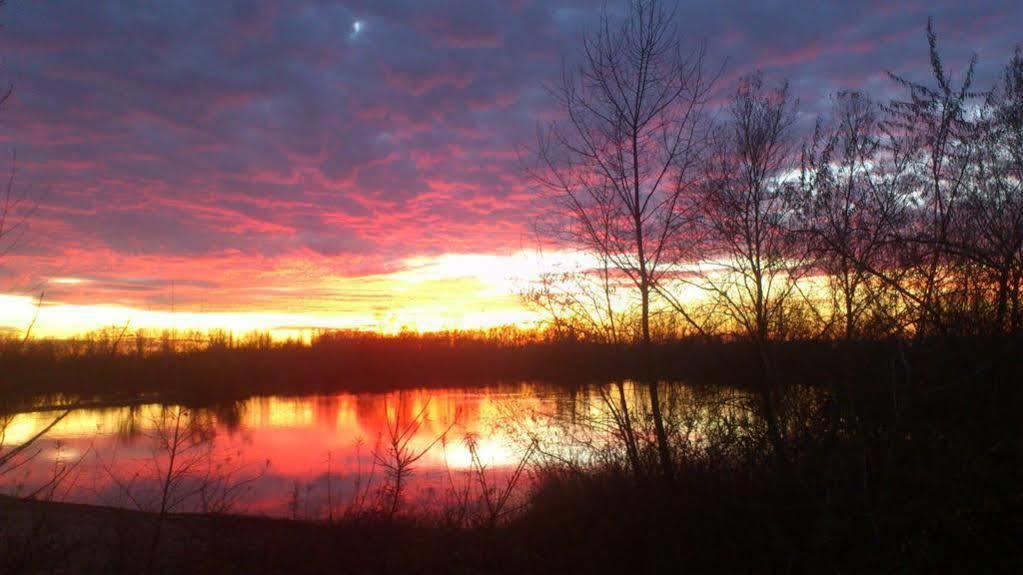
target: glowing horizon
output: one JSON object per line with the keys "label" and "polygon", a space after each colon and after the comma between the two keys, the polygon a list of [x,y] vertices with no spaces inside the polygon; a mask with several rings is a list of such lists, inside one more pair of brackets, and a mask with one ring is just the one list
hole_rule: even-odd
{"label": "glowing horizon", "polygon": [[[350,277],[328,276],[302,286],[262,285],[257,288],[276,295],[248,309],[224,302],[225,309],[197,309],[194,292],[188,296],[191,303],[162,302],[163,306],[148,309],[129,303],[82,303],[95,280],[85,277],[54,276],[40,291],[44,299],[26,294],[0,294],[0,331],[21,336],[31,325],[32,337],[69,337],[100,329],[127,326],[129,330],[227,330],[237,335],[255,332],[269,332],[279,339],[323,329],[352,329],[386,333],[412,331],[477,330],[511,325],[525,329],[536,325],[540,314],[524,305],[520,295],[546,270],[589,265],[588,256],[568,251],[545,253],[521,251],[509,255],[449,254],[433,257],[420,256],[404,260],[402,268],[394,272]],[[47,290],[56,288],[62,295],[60,299],[50,299]],[[315,299],[301,295],[309,292],[317,294]]]}

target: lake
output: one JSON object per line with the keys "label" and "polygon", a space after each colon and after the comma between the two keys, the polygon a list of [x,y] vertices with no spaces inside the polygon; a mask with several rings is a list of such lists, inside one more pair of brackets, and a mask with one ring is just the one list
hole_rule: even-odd
{"label": "lake", "polygon": [[[150,510],[231,512],[323,520],[356,510],[400,503],[402,509],[441,509],[453,499],[486,490],[516,497],[529,486],[529,464],[537,459],[584,462],[615,436],[614,416],[624,396],[638,413],[644,411],[644,388],[626,383],[618,396],[617,386],[591,386],[572,390],[536,382],[486,387],[406,390],[377,393],[344,393],[296,397],[255,397],[226,405],[192,408],[157,403],[58,410],[45,408],[6,416],[2,421],[4,453],[52,426],[40,439],[0,470],[0,491],[13,495]],[[686,402],[673,397],[686,388],[669,385],[668,404]]]}

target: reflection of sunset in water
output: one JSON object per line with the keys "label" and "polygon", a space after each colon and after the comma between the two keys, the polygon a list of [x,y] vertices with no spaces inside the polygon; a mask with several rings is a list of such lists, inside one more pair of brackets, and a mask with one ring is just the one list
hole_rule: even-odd
{"label": "reflection of sunset in water", "polygon": [[[411,500],[434,496],[451,485],[452,477],[467,473],[473,462],[469,436],[479,462],[497,477],[518,465],[531,438],[542,438],[551,432],[535,416],[598,408],[591,398],[577,401],[539,386],[525,384],[475,389],[421,390],[300,397],[259,397],[224,406],[186,411],[189,422],[204,431],[217,461],[227,461],[239,477],[260,475],[239,503],[242,511],[280,515],[286,513],[288,492],[300,486],[313,508],[324,498],[328,464],[334,488],[342,492],[374,473],[374,451],[387,443],[389,428],[403,429],[416,421],[406,449],[424,455],[415,462],[407,495]],[[66,488],[66,500],[115,505],[131,504],[123,492],[125,484],[141,485],[149,472],[165,462],[168,456],[157,448],[157,426],[168,409],[157,404],[133,406],[74,410],[58,422],[34,448],[39,453],[15,472],[0,477],[0,489],[8,493],[28,494],[51,478],[56,458],[65,463],[81,460]],[[42,411],[13,415],[7,422],[4,446],[17,445],[43,430],[60,412]],[[383,472],[376,470],[378,482]]]}

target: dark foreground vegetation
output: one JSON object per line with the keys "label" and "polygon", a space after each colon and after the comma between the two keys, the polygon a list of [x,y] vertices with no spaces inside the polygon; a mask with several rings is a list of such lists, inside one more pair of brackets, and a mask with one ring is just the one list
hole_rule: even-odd
{"label": "dark foreground vegetation", "polygon": [[[619,403],[615,382],[602,385],[615,417],[601,423],[614,440],[575,462],[538,454],[527,463],[531,483],[524,507],[490,520],[465,521],[467,509],[480,509],[481,501],[452,501],[447,513],[427,515],[389,503],[368,506],[330,521],[297,521],[210,515],[145,513],[9,498],[0,502],[0,557],[7,572],[250,572],[433,573],[601,573],[689,571],[696,572],[1018,572],[1023,562],[1023,447],[1020,411],[1023,406],[1023,342],[1003,337],[828,344],[780,343],[770,349],[782,381],[774,397],[777,436],[766,425],[755,392],[745,404],[710,384],[676,395],[671,386],[661,386],[663,428],[670,448],[671,474],[665,474],[650,404],[636,399]],[[740,344],[689,343],[657,348],[667,357],[713,355],[702,362],[724,378],[756,373],[755,355]],[[606,349],[567,346],[593,362]],[[233,350],[216,357],[261,357],[256,351]],[[301,347],[260,353],[314,353]],[[107,363],[159,361],[109,357]],[[392,488],[384,484],[380,493],[388,498]]]}
{"label": "dark foreground vegetation", "polygon": [[368,515],[347,519],[335,525],[224,516],[169,516],[156,554],[150,547],[156,517],[135,512],[32,502],[1,501],[0,556],[8,572],[204,572],[243,571],[255,573],[335,572],[342,573],[601,573],[688,572],[836,572],[849,573],[1018,572],[1023,556],[1020,540],[1023,512],[1020,490],[1019,393],[1014,385],[997,389],[975,379],[951,379],[934,388],[900,388],[901,398],[888,395],[862,404],[855,423],[817,421],[788,435],[790,462],[783,473],[767,455],[763,443],[742,444],[715,437],[710,451],[697,457],[680,443],[674,480],[636,476],[612,461],[585,471],[551,467],[542,472],[528,508],[508,522],[466,529],[434,521]]}

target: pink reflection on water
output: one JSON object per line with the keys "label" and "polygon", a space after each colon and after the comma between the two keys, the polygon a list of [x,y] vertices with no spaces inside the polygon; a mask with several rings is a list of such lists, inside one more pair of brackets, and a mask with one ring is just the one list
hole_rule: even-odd
{"label": "pink reflection on water", "polygon": [[[473,480],[470,472],[475,456],[495,484],[507,479],[528,451],[531,440],[550,433],[542,417],[566,409],[578,409],[577,401],[530,383],[492,388],[421,390],[315,396],[252,398],[227,407],[189,409],[155,404],[75,410],[59,422],[22,457],[21,466],[0,475],[0,492],[97,504],[158,509],[169,458],[168,441],[177,437],[182,443],[175,467],[183,470],[171,511],[210,510],[210,501],[228,503],[232,512],[319,518],[338,512],[362,493],[374,498],[386,483],[387,446],[392,430],[409,433],[402,449],[417,456],[401,497],[408,506],[421,508],[442,503],[445,497]],[[61,412],[42,411],[18,414],[5,420],[3,446],[8,450],[45,429]],[[195,486],[218,476],[224,494]],[[475,451],[470,451],[466,438],[471,436]],[[62,473],[62,479],[54,485],[52,479]],[[173,417],[181,415],[176,430]]]}

